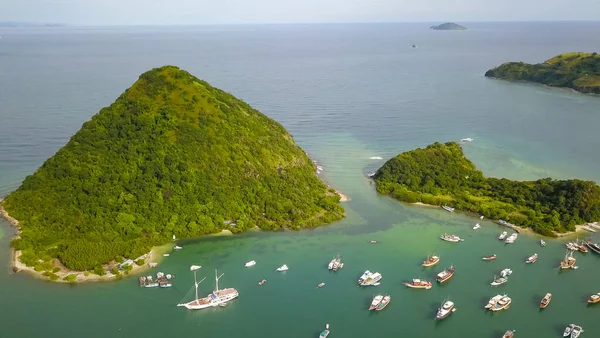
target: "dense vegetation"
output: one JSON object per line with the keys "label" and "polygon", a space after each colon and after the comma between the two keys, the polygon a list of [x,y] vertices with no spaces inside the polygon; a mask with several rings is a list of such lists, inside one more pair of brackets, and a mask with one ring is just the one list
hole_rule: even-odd
{"label": "dense vegetation", "polygon": [[449,22],[445,23],[438,25],[431,26],[430,28],[436,30],[466,30],[467,28],[461,25],[452,22]]}
{"label": "dense vegetation", "polygon": [[549,178],[523,182],[494,178],[486,178],[463,154],[461,146],[454,142],[443,144],[437,143],[401,154],[387,161],[376,173],[374,177],[379,192],[409,203],[421,202],[434,205],[449,205],[459,210],[470,211],[494,219],[503,219],[517,225],[533,228],[536,232],[553,237],[554,231],[561,232],[574,230],[576,224],[600,220],[600,187],[593,182],[578,180],[554,180]]}
{"label": "dense vegetation", "polygon": [[236,233],[257,226],[262,229],[314,227],[344,217],[338,195],[319,180],[314,164],[294,142],[290,134],[279,124],[233,96],[210,85],[175,67],[167,66],[146,72],[109,107],[104,108],[81,128],[66,145],[23,182],[20,188],[6,197],[3,206],[11,215],[19,220],[22,230],[20,237],[11,243],[15,248],[23,250],[22,261],[30,266],[58,257],[66,267],[78,270],[91,269],[121,256],[135,258],[149,251],[151,246],[169,241],[173,235],[182,238],[214,233],[226,228]]}
{"label": "dense vegetation", "polygon": [[540,64],[528,64],[521,62],[511,62],[505,63],[500,66],[487,71],[484,76],[509,80],[534,82],[550,86],[571,88],[584,93],[591,93],[600,94],[600,56],[596,53],[565,53],[557,56]]}

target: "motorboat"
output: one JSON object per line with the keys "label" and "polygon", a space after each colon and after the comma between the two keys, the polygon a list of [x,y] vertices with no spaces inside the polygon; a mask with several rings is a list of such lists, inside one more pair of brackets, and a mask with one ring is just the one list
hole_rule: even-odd
{"label": "motorboat", "polygon": [[546,244],[546,242],[542,239],[540,239],[540,244],[543,248]]}
{"label": "motorboat", "polygon": [[444,205],[443,204],[442,208],[447,211],[450,212],[454,212],[455,210],[454,208]]}
{"label": "motorboat", "polygon": [[509,237],[505,239],[505,243],[509,244],[513,244],[516,240],[518,236],[518,233],[514,233],[509,236]]}
{"label": "motorboat", "polygon": [[455,267],[451,266],[450,267],[437,274],[436,279],[439,283],[443,283],[447,281],[451,278],[452,278],[455,272]]}
{"label": "motorboat", "polygon": [[483,259],[481,260],[488,261],[495,260],[497,258],[496,254],[493,254],[493,255],[481,258]]}
{"label": "motorboat", "polygon": [[500,272],[500,274],[503,278],[504,277],[510,276],[512,274],[512,270],[508,268],[504,269]]}
{"label": "motorboat", "polygon": [[427,281],[419,279],[413,279],[409,282],[404,282],[403,284],[410,288],[425,289],[431,289],[432,285],[433,285],[432,282]]}
{"label": "motorboat", "polygon": [[478,223],[476,223],[473,227],[472,229],[475,230],[477,230],[481,228],[481,225]]}
{"label": "motorboat", "polygon": [[573,338],[578,338],[583,331],[584,333],[584,331],[581,326],[575,325],[573,325],[570,337]]}
{"label": "motorboat", "polygon": [[171,255],[168,253],[163,254],[164,257],[168,257]]}
{"label": "motorboat", "polygon": [[370,240],[369,243],[374,244],[378,243],[377,242],[376,240]]}
{"label": "motorboat", "polygon": [[262,279],[258,284],[260,286],[264,285],[267,281],[266,279]]}
{"label": "motorboat", "polygon": [[513,338],[514,336],[514,334],[515,330],[507,330],[502,337],[503,338]]}
{"label": "motorboat", "polygon": [[591,295],[587,302],[590,304],[594,304],[600,302],[600,293],[595,294]]}
{"label": "motorboat", "polygon": [[504,231],[499,235],[498,239],[501,240],[505,240],[505,239],[508,234],[506,231]]}
{"label": "motorboat", "polygon": [[380,304],[384,297],[383,295],[376,295],[373,299],[371,304],[370,305],[369,310],[373,310],[376,309],[379,304]]}
{"label": "motorboat", "polygon": [[458,236],[453,234],[452,235],[445,233],[439,237],[445,241],[452,242],[456,242],[465,241]]}
{"label": "motorboat", "polygon": [[439,263],[440,259],[440,257],[436,255],[431,255],[427,257],[427,258],[422,264],[423,267],[430,267],[435,265]]}
{"label": "motorboat", "polygon": [[183,248],[181,246],[177,246],[177,244],[174,248],[174,250],[180,250]]}
{"label": "motorboat", "polygon": [[252,260],[253,261],[250,261],[246,263],[245,262],[245,267],[250,267],[256,265],[256,261]]}
{"label": "motorboat", "polygon": [[571,324],[567,326],[564,331],[563,336],[564,337],[569,337],[571,334],[572,330],[575,325],[576,324]]}
{"label": "motorboat", "polygon": [[456,311],[456,309],[455,304],[451,301],[446,299],[438,309],[436,316],[436,320],[439,320],[447,318],[450,314]]}
{"label": "motorboat", "polygon": [[492,297],[486,307],[488,309],[495,312],[505,310],[509,308],[512,301],[512,299],[506,295],[497,295],[493,297]]}
{"label": "motorboat", "polygon": [[289,269],[288,266],[284,264],[285,265],[283,265],[276,269],[276,271],[283,272],[283,271],[287,271]]}
{"label": "motorboat", "polygon": [[376,311],[380,311],[384,309],[384,308],[388,306],[391,301],[391,296],[389,295],[385,295],[382,300],[377,306],[375,309]]}
{"label": "motorboat", "polygon": [[339,255],[336,257],[335,257],[329,262],[328,267],[329,270],[337,271],[338,269],[343,267],[343,263],[341,261],[341,256]]}
{"label": "motorboat", "polygon": [[507,282],[508,280],[508,278],[506,277],[502,277],[498,278],[494,277],[494,280],[489,284],[492,286],[498,286],[503,284]]}
{"label": "motorboat", "polygon": [[528,264],[534,263],[536,262],[538,257],[537,253],[535,253],[531,256],[529,257],[524,261]]}
{"label": "motorboat", "polygon": [[467,137],[469,138],[465,138],[461,139],[461,142],[472,142],[473,140],[473,138]]}
{"label": "motorboat", "polygon": [[321,288],[322,287],[326,285],[324,284],[326,283],[322,282],[318,284],[317,287],[317,288]]}
{"label": "motorboat", "polygon": [[572,242],[569,242],[565,244],[568,249],[572,251],[579,251],[579,247],[576,243]]}
{"label": "motorboat", "polygon": [[551,301],[552,299],[552,295],[551,293],[547,293],[541,301],[540,304],[540,308],[543,309],[547,307]]}
{"label": "motorboat", "polygon": [[319,338],[324,338],[328,337],[328,336],[330,332],[329,328],[329,324],[326,324],[326,326],[325,330],[324,330],[320,333]]}

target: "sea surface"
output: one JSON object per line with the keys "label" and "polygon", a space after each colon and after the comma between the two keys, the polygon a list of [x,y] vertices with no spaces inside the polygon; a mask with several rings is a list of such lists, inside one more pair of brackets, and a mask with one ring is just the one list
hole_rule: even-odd
{"label": "sea surface", "polygon": [[[56,284],[9,272],[9,243],[14,231],[0,220],[0,338],[75,337],[287,337],[291,338],[316,337],[328,322],[334,337],[500,337],[508,329],[517,329],[516,337],[560,337],[566,324],[574,323],[584,326],[584,337],[600,337],[600,306],[586,306],[587,296],[600,291],[600,255],[576,253],[578,270],[560,272],[557,267],[565,253],[564,240],[551,240],[541,249],[538,236],[521,235],[514,245],[506,245],[496,239],[502,228],[484,219],[481,231],[470,230],[476,220],[466,215],[429,208],[406,205],[377,194],[365,175],[398,153],[433,143],[471,137],[474,141],[464,146],[465,153],[486,175],[513,179],[578,178],[600,181],[600,98],[537,85],[504,82],[483,77],[485,71],[506,61],[541,62],[557,54],[572,51],[598,51],[600,23],[472,23],[467,31],[432,31],[429,24],[369,24],[95,28],[0,29],[0,196],[5,196],[55,152],[93,115],[112,102],[146,70],[168,64],[176,65],[241,98],[284,125],[308,154],[323,167],[322,178],[352,199],[345,203],[347,219],[315,230],[276,233],[258,232],[229,237],[210,237],[179,242],[184,249],[163,260],[158,270],[176,275],[172,289],[140,289],[134,277],[111,283],[76,285]],[[176,306],[194,284],[189,265],[202,265],[200,294],[212,291],[215,267],[222,273],[221,287],[237,287],[241,296],[227,307],[193,312]],[[412,278],[434,279],[436,273],[453,263],[458,269],[453,280],[427,291],[406,289],[401,283]],[[506,292],[514,301],[509,311],[490,314],[483,308],[489,297]],[[355,281],[366,268],[383,274],[381,286],[362,289]],[[369,313],[367,307],[375,293],[390,293],[392,302],[383,312]],[[455,302],[458,310],[443,322],[433,320],[437,307],[448,297]],[[493,289],[488,283],[505,267],[515,271],[507,284]],[[325,269],[330,258],[340,253],[346,266],[335,274]],[[441,265],[428,270],[419,266],[427,254],[441,254]],[[466,241],[456,244],[440,241],[440,233],[456,233]],[[541,312],[537,305],[547,291],[555,295],[549,307]],[[538,263],[526,265],[524,259],[537,251]],[[496,253],[498,260],[484,263],[480,257]],[[291,269],[283,274],[273,270],[284,263]],[[245,261],[256,260],[256,267],[244,268]],[[265,277],[267,283],[260,288],[256,283]]]}

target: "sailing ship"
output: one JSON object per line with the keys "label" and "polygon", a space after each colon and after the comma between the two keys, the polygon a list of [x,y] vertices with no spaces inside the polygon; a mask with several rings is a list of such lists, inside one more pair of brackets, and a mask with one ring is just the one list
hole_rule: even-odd
{"label": "sailing ship", "polygon": [[513,338],[514,336],[514,334],[515,330],[507,330],[502,337],[503,338]]}
{"label": "sailing ship", "polygon": [[494,276],[494,280],[489,284],[492,286],[498,286],[503,284],[507,282],[509,278],[505,277],[496,278],[496,276]]}
{"label": "sailing ship", "polygon": [[541,301],[540,304],[540,308],[543,309],[547,307],[551,301],[552,299],[552,295],[551,293],[547,293]]}
{"label": "sailing ship", "polygon": [[493,255],[481,258],[485,261],[489,261],[494,260],[497,258],[496,254],[493,254]]}
{"label": "sailing ship", "polygon": [[454,275],[455,271],[455,267],[454,267],[451,265],[450,267],[437,274],[436,279],[439,283],[443,283],[449,280]]}
{"label": "sailing ship", "polygon": [[594,304],[600,302],[600,293],[595,294],[591,295],[587,302],[590,304]]}
{"label": "sailing ship", "polygon": [[385,295],[382,300],[377,306],[375,309],[376,311],[380,311],[384,309],[384,308],[388,306],[391,301],[391,296],[389,295]]}
{"label": "sailing ship", "polygon": [[535,263],[536,262],[538,257],[537,253],[534,253],[533,255],[527,258],[525,262],[528,264],[533,263]]}
{"label": "sailing ship", "polygon": [[432,285],[433,285],[432,282],[424,280],[417,279],[413,279],[409,282],[404,282],[403,284],[410,288],[425,289],[431,289]]}
{"label": "sailing ship", "polygon": [[435,265],[439,263],[440,259],[440,257],[436,255],[430,255],[432,256],[428,256],[427,258],[422,264],[423,267],[430,267]]}
{"label": "sailing ship", "polygon": [[505,310],[509,308],[512,301],[511,298],[506,295],[497,295],[493,297],[492,297],[488,303],[485,307],[485,308],[495,312]]}
{"label": "sailing ship", "polygon": [[449,212],[454,212],[455,209],[451,207],[445,205],[441,207],[443,208],[443,209]]}
{"label": "sailing ship", "polygon": [[498,239],[501,240],[505,240],[506,237],[508,233],[505,231],[504,231],[499,235]]}
{"label": "sailing ship", "polygon": [[446,318],[452,313],[456,311],[456,309],[455,304],[451,301],[449,300],[445,300],[438,309],[437,313],[436,314],[436,320],[441,320]]}
{"label": "sailing ship", "polygon": [[451,242],[455,242],[464,241],[459,236],[455,235],[452,234],[452,235],[445,233],[439,237],[445,241]]}
{"label": "sailing ship", "polygon": [[325,338],[329,335],[330,331],[329,328],[329,324],[326,324],[325,330],[324,330],[320,333],[319,338]]}
{"label": "sailing ship", "polygon": [[376,309],[379,304],[380,304],[384,297],[383,295],[376,295],[373,299],[371,305],[370,303],[369,311],[372,310]]}
{"label": "sailing ship", "polygon": [[574,258],[573,255],[573,251],[569,251],[565,256],[565,258],[561,261],[560,266],[559,264],[560,269],[569,269],[569,268],[573,269],[577,269],[577,266],[575,266],[576,260],[575,256]]}
{"label": "sailing ship", "polygon": [[379,272],[372,273],[368,270],[366,270],[361,276],[358,281],[358,285],[359,284],[363,286],[376,286],[380,284],[379,281],[382,277],[382,276]]}
{"label": "sailing ship", "polygon": [[238,291],[234,288],[219,289],[218,281],[223,275],[222,273],[219,277],[217,270],[215,268],[215,289],[210,294],[203,298],[199,298],[198,293],[198,286],[205,278],[198,282],[197,281],[196,271],[200,269],[200,266],[192,265],[189,269],[194,272],[195,299],[189,302],[176,304],[179,306],[192,310],[196,310],[219,306],[232,300],[238,297],[239,295]]}

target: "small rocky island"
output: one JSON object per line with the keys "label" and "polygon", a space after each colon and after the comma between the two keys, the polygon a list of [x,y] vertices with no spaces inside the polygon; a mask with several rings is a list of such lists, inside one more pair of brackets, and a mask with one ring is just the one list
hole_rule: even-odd
{"label": "small rocky island", "polygon": [[434,30],[466,30],[467,28],[461,25],[451,22],[448,22],[438,25],[431,26],[430,28]]}
{"label": "small rocky island", "polygon": [[537,83],[555,87],[571,88],[579,92],[586,93],[600,94],[600,55],[593,53],[574,52],[572,53],[560,54],[540,64],[529,64],[522,62],[507,62],[498,67],[488,70],[485,74],[486,77],[515,81],[521,81]]}
{"label": "small rocky island", "polygon": [[413,203],[419,202],[432,205],[446,205],[464,211],[476,213],[491,219],[501,219],[523,227],[529,227],[541,234],[554,237],[556,232],[564,232],[576,230],[574,226],[600,220],[600,188],[595,182],[579,180],[556,180],[548,178],[531,181],[516,181],[489,177],[485,177],[481,171],[477,170],[474,164],[464,156],[461,146],[457,142],[437,143],[400,154],[389,160],[372,176],[377,185],[377,191],[404,202]]}
{"label": "small rocky island", "polygon": [[23,182],[21,186],[0,202],[0,212],[18,228],[18,235],[11,243],[18,261],[53,279],[70,272],[91,270],[101,275],[108,264],[144,256],[152,247],[171,242],[175,238],[186,238],[226,231],[234,233],[256,228],[271,230],[313,227],[341,219],[345,210],[338,204],[340,196],[317,177],[315,165],[282,125],[254,109],[246,103],[174,66],[167,66],[147,71],[111,105],[103,109],[84,124],[68,143]]}

